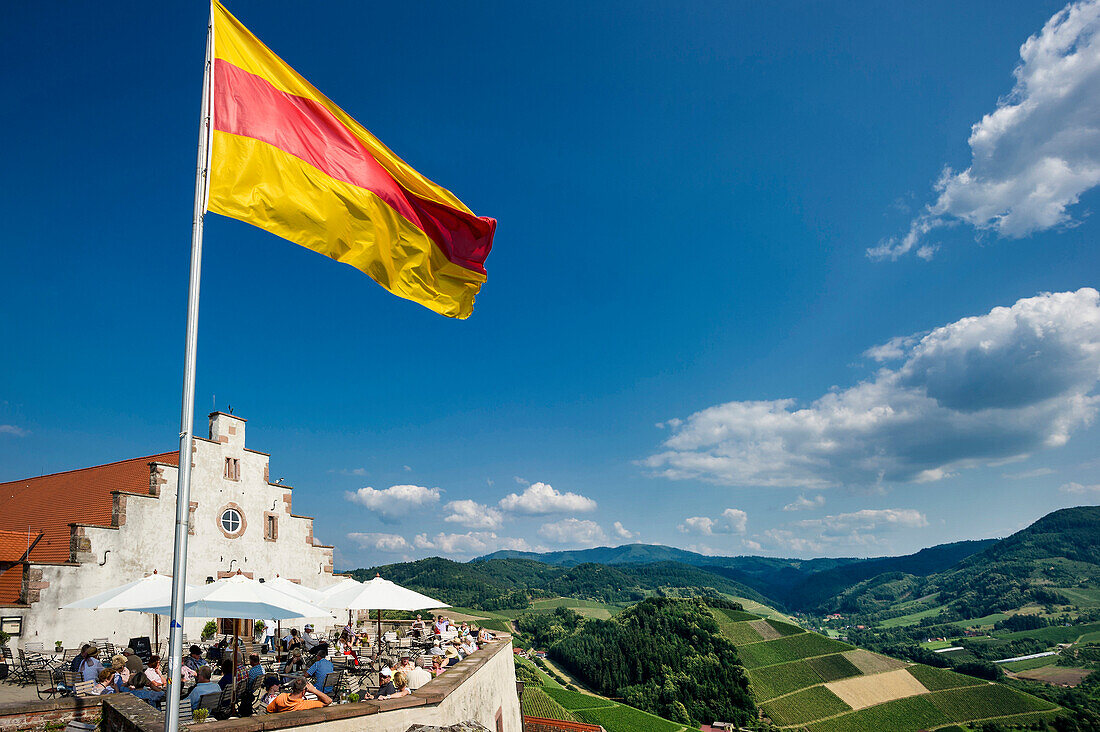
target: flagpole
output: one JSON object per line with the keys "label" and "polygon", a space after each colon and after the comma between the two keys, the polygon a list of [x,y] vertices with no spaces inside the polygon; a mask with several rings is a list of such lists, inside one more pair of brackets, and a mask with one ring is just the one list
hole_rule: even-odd
{"label": "flagpole", "polygon": [[170,632],[170,680],[165,717],[165,732],[178,732],[180,703],[183,629],[186,579],[187,542],[190,524],[190,487],[192,458],[197,332],[204,216],[208,202],[212,106],[213,22],[213,7],[211,3],[206,43],[195,189],[188,295],[178,471]]}

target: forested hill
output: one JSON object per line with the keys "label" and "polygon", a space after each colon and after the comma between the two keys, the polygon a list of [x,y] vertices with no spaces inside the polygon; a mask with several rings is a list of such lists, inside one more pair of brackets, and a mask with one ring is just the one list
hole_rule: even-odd
{"label": "forested hill", "polygon": [[488,610],[526,607],[530,598],[561,596],[611,603],[637,601],[655,593],[684,597],[711,595],[725,593],[763,602],[767,599],[751,588],[693,566],[672,562],[612,566],[590,563],[567,567],[550,565],[528,559],[510,558],[461,563],[437,557],[416,561],[355,570],[349,573],[357,580],[364,581],[380,574],[387,579],[451,604]]}
{"label": "forested hill", "polygon": [[[923,577],[902,573],[886,574],[858,583],[818,608],[876,615],[890,614],[895,606],[920,598],[928,598],[929,606],[942,606],[964,618],[980,617],[995,612],[1019,608],[1031,603],[1059,605],[1069,602],[1058,588],[1100,588],[1100,505],[1057,510],[1021,531],[991,545],[945,570]],[[910,606],[908,612],[920,611],[921,606]]]}

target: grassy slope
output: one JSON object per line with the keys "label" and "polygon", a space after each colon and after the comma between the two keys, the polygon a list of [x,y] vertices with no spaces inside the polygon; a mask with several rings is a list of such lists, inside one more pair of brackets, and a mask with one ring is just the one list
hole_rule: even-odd
{"label": "grassy slope", "polygon": [[723,633],[737,644],[754,692],[762,707],[778,725],[796,727],[807,725],[812,732],[908,732],[950,724],[1017,715],[1023,720],[1045,715],[1057,708],[1044,701],[999,684],[990,684],[961,674],[917,664],[908,667],[911,674],[932,693],[899,699],[853,712],[823,685],[824,680],[849,671],[833,659],[847,660],[835,653],[852,647],[809,632],[788,635],[771,641],[737,642],[749,634],[745,631],[749,621],[731,621],[728,616],[716,612]]}
{"label": "grassy slope", "polygon": [[603,726],[607,732],[680,732],[685,729],[683,725],[647,713],[629,706],[617,703],[603,697],[560,689],[543,688],[543,691],[566,710],[582,721]]}

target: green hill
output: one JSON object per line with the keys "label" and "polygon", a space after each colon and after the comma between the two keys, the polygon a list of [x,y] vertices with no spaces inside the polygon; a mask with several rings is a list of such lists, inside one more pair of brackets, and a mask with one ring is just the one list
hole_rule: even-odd
{"label": "green hill", "polygon": [[893,571],[857,582],[818,606],[819,610],[859,614],[874,620],[931,610],[946,611],[947,620],[978,618],[1033,605],[1090,605],[1095,592],[1100,589],[1100,505],[1058,510],[1045,516],[1030,526],[964,559],[951,568],[924,576],[902,571]]}
{"label": "green hill", "polygon": [[747,671],[750,688],[761,709],[780,728],[820,732],[910,732],[958,723],[1001,719],[1014,722],[1028,722],[1051,717],[1060,711],[1055,704],[1000,684],[991,683],[951,671],[918,664],[912,664],[861,649],[787,624],[721,609],[711,609],[724,635],[733,642]]}

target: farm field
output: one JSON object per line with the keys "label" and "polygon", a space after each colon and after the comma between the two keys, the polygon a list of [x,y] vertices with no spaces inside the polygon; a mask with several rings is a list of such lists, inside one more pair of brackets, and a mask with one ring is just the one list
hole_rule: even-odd
{"label": "farm field", "polygon": [[994,638],[1012,640],[1030,638],[1047,642],[1053,645],[1059,643],[1071,643],[1076,641],[1079,637],[1100,631],[1100,621],[1091,624],[1072,626],[1052,626],[1038,629],[999,634]]}
{"label": "farm field", "polygon": [[541,687],[535,686],[525,687],[521,702],[522,714],[526,716],[531,716],[564,721],[580,721],[577,717],[563,707],[549,696]]}
{"label": "farm field", "polygon": [[921,619],[939,614],[943,608],[942,606],[935,607],[912,613],[891,618],[881,621],[878,625],[884,628],[892,628],[913,625],[917,624]]}
{"label": "farm field", "polygon": [[1071,602],[1084,608],[1100,607],[1100,588],[1053,588],[1067,598]]}
{"label": "farm field", "polygon": [[1055,655],[1036,658],[999,664],[999,666],[1007,671],[1016,672],[1025,671],[1044,667],[1054,665],[1057,661],[1059,657]]}
{"label": "farm field", "polygon": [[1071,668],[1052,666],[1048,666],[1022,671],[1016,675],[1021,678],[1059,685],[1075,686],[1081,683],[1092,671],[1088,669]]}
{"label": "farm field", "polygon": [[645,712],[629,706],[617,703],[605,698],[561,689],[544,689],[544,693],[579,721],[600,725],[608,732],[680,732],[686,728],[682,725]]}
{"label": "farm field", "polygon": [[550,611],[560,607],[571,608],[583,616],[598,619],[608,619],[622,611],[623,607],[617,605],[570,598],[552,598],[554,599],[532,601],[532,608],[528,611],[506,611],[516,613],[516,617],[524,612],[536,611]]}
{"label": "farm field", "polygon": [[901,661],[779,623],[766,623],[770,630],[795,633],[762,641],[759,621],[731,621],[730,617],[718,614],[720,631],[735,644],[746,670],[752,691],[762,710],[781,728],[819,732],[909,732],[1005,717],[1013,721],[1031,721],[1048,716],[1059,708],[1037,697],[948,670]]}

